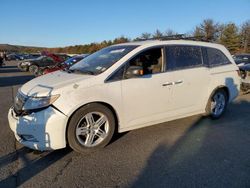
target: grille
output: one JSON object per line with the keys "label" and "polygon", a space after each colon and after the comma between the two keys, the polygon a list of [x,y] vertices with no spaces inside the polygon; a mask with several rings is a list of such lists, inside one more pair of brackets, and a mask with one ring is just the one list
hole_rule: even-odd
{"label": "grille", "polygon": [[22,111],[23,106],[26,100],[26,96],[25,95],[20,92],[22,91],[18,91],[18,92],[15,98],[14,105],[14,109],[15,113],[20,114]]}

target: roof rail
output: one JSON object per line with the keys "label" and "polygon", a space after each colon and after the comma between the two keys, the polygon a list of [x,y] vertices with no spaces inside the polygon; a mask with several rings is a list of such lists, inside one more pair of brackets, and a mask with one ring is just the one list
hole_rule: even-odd
{"label": "roof rail", "polygon": [[210,42],[212,41],[206,40],[204,36],[199,36],[195,37],[191,36],[185,36],[185,34],[175,34],[177,35],[173,35],[158,37],[154,37],[146,39],[141,39],[139,38],[134,41],[140,41],[155,40],[159,40],[163,41],[168,40],[190,40],[197,41]]}

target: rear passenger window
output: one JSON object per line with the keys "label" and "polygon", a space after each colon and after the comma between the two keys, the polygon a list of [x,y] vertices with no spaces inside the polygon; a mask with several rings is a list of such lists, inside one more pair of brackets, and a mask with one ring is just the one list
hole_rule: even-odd
{"label": "rear passenger window", "polygon": [[207,58],[208,63],[210,67],[218,66],[228,64],[230,64],[230,62],[226,56],[219,50],[214,48],[206,48]]}
{"label": "rear passenger window", "polygon": [[187,46],[177,45],[175,46],[167,46],[166,49],[166,68],[168,71],[171,70],[175,70],[187,68],[191,68],[199,66],[203,65],[202,64],[201,48],[197,46]]}

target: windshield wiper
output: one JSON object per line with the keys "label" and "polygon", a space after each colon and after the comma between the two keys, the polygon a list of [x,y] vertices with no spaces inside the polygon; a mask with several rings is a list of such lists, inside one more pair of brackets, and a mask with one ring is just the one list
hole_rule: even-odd
{"label": "windshield wiper", "polygon": [[69,70],[65,70],[69,73],[77,73],[84,74],[95,75],[95,72],[89,70],[85,70],[71,69],[67,69]]}

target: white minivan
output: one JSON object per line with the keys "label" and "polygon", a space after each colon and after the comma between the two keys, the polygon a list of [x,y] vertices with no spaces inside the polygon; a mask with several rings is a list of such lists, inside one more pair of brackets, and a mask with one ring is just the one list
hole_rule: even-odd
{"label": "white minivan", "polygon": [[238,68],[227,49],[223,45],[202,42],[182,40],[171,40],[167,41],[157,40],[134,42],[110,46],[100,50],[84,59],[67,70],[59,71],[33,79],[20,88],[15,99],[14,104],[9,111],[8,117],[10,126],[17,140],[27,147],[39,150],[53,150],[66,147],[67,144],[77,152],[90,151],[108,144],[115,132],[122,132],[140,128],[164,122],[198,114],[204,114],[209,115],[213,118],[219,118],[225,110],[228,103],[238,96],[240,85],[240,78],[238,74]]}

